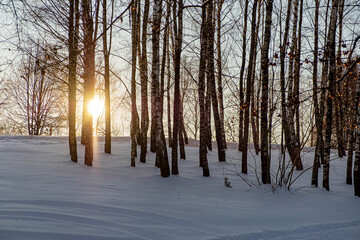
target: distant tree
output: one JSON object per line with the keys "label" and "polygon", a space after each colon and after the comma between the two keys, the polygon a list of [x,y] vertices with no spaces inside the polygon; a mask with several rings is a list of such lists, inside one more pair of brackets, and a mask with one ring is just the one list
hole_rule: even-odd
{"label": "distant tree", "polygon": [[52,57],[53,52],[56,47],[44,47],[40,43],[29,51],[29,55],[24,57],[24,59],[20,65],[18,72],[6,82],[5,87],[6,98],[8,102],[14,104],[14,107],[8,107],[10,120],[20,128],[25,127],[29,135],[41,135],[46,133],[51,135],[58,121],[64,122],[66,114],[61,107],[63,101],[61,88],[64,87],[64,83],[57,80],[62,77],[60,70],[55,67],[51,67],[51,63],[54,59]]}

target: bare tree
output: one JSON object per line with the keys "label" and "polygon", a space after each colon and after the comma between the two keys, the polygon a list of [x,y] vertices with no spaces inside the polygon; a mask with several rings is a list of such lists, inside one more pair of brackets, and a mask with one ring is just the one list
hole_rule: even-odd
{"label": "bare tree", "polygon": [[213,2],[214,1],[210,0],[207,6],[207,23],[208,21],[207,27],[208,35],[207,42],[208,40],[207,47],[207,68],[206,66],[207,74],[207,81],[209,88],[211,96],[211,102],[212,106],[214,123],[215,123],[216,138],[218,150],[218,160],[221,162],[226,160],[226,154],[223,136],[222,132],[222,128],[217,99],[216,85],[215,80],[214,57],[214,42],[215,38],[214,35],[213,12]]}
{"label": "bare tree", "polygon": [[244,120],[244,131],[242,155],[242,173],[247,174],[247,154],[249,131],[249,124],[250,114],[249,116],[250,108],[251,93],[252,85],[252,73],[254,69],[253,67],[255,54],[256,50],[256,43],[257,39],[256,32],[256,19],[257,7],[258,1],[256,0],[253,5],[252,13],[251,28],[251,35],[250,52],[248,70],[247,76],[246,93],[246,97],[244,107],[245,111]]}
{"label": "bare tree", "polygon": [[[83,40],[84,49],[83,54],[84,73],[83,74],[84,82],[83,119],[83,136],[85,148],[85,164],[92,167],[93,157],[93,118],[88,107],[94,96],[95,72],[95,53],[97,22],[99,4],[97,3],[96,15],[94,20],[91,12],[92,6],[92,2],[88,0],[82,0],[81,4],[82,8],[82,18],[84,35]],[[96,23],[94,28],[94,22]]]}
{"label": "bare tree", "polygon": [[163,127],[162,115],[163,107],[162,94],[160,90],[159,82],[160,72],[160,57],[159,53],[160,47],[160,33],[161,27],[162,5],[162,0],[154,0],[153,15],[152,40],[152,51],[153,51],[151,76],[152,80],[152,85],[155,91],[154,94],[155,105],[154,106],[154,117],[153,121],[156,121],[156,127],[155,131],[156,135],[156,158],[160,165],[161,177],[169,177],[170,173],[167,150]]}
{"label": "bare tree", "polygon": [[179,133],[182,133],[179,131],[181,122],[180,109],[181,100],[180,93],[180,74],[181,54],[183,38],[183,1],[181,0],[177,3],[173,1],[173,33],[175,37],[175,42],[174,67],[174,88],[173,121],[172,154],[172,174],[178,174],[178,162],[177,164],[178,156],[178,145]]}
{"label": "bare tree", "polygon": [[[141,47],[139,41],[139,53],[138,51],[139,57],[140,74],[141,88],[141,138],[140,136],[141,141],[141,145],[140,162],[146,162],[147,144],[147,134],[149,126],[148,101],[148,72],[147,67],[148,69],[147,54],[147,28],[148,24],[149,12],[150,5],[149,0],[145,0],[144,5],[143,21],[141,37]],[[140,18],[138,21],[140,22]]]}
{"label": "bare tree", "polygon": [[268,78],[269,64],[269,60],[268,56],[271,36],[272,18],[273,0],[268,0],[266,3],[266,9],[265,26],[264,33],[263,46],[261,52],[261,61],[262,83],[261,108],[261,157],[262,179],[263,184],[271,184],[270,171],[270,158],[268,152],[268,121],[267,117],[268,105],[268,99],[269,95],[268,88],[269,81]]}
{"label": "bare tree", "polygon": [[335,45],[336,35],[338,6],[339,0],[334,0],[332,4],[330,20],[329,28],[328,33],[328,39],[326,49],[326,53],[329,57],[329,63],[328,86],[328,91],[327,102],[326,110],[327,108],[326,117],[325,139],[324,146],[324,157],[323,180],[323,188],[329,191],[330,190],[329,183],[329,176],[330,154],[331,141],[332,127],[332,122],[333,114],[332,116],[333,104],[333,98],[335,93],[334,91],[336,76],[336,62]]}
{"label": "bare tree", "polygon": [[51,67],[52,53],[51,47],[43,47],[39,42],[34,50],[29,50],[30,55],[25,57],[19,68],[18,73],[8,80],[6,84],[6,97],[9,103],[13,103],[14,107],[9,109],[9,117],[14,124],[21,128],[26,128],[29,135],[41,135],[47,132],[51,136],[53,126],[56,127],[56,122],[65,120],[62,116],[66,114],[60,107],[63,101],[61,95],[62,95],[61,88],[65,86],[56,79],[62,75],[57,67]]}
{"label": "bare tree", "polygon": [[200,120],[200,135],[199,158],[199,164],[203,170],[203,176],[210,176],[207,158],[207,124],[205,102],[206,101],[205,96],[205,91],[206,81],[205,83],[206,75],[206,62],[207,40],[208,35],[207,26],[208,22],[207,21],[207,11],[206,6],[207,0],[202,0],[202,11],[201,34],[200,38],[201,44],[200,57],[199,70],[198,93],[199,98]]}
{"label": "bare tree", "polygon": [[[104,65],[105,63],[104,69],[105,91],[105,140],[104,153],[111,153],[111,126],[110,103],[110,57],[112,38],[112,25],[110,26],[109,37],[109,44],[108,42],[107,9],[107,1],[103,0],[103,9],[102,7],[103,13],[103,34],[102,32],[103,40],[103,45]],[[114,1],[112,0],[112,11],[110,20],[112,21],[113,19]]]}
{"label": "bare tree", "polygon": [[77,77],[76,79],[77,63],[77,57],[79,33],[79,23],[80,19],[79,8],[79,0],[71,0],[69,10],[69,35],[68,39],[69,49],[69,63],[68,67],[69,72],[68,83],[68,110],[69,132],[69,146],[71,158],[72,162],[77,162],[77,151],[76,128],[76,85]]}
{"label": "bare tree", "polygon": [[136,0],[132,2],[131,11],[131,17],[132,27],[131,31],[132,37],[132,57],[131,64],[132,62],[131,81],[131,128],[130,132],[131,138],[131,166],[135,167],[136,163],[135,158],[137,155],[137,149],[136,136],[138,129],[138,116],[136,102],[136,63],[138,51],[139,37],[139,24],[140,0]]}

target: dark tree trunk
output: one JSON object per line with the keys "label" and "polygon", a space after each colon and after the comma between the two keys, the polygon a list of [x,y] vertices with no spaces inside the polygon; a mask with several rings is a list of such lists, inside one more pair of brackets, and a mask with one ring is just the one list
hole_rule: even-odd
{"label": "dark tree trunk", "polygon": [[317,133],[316,147],[315,150],[313,166],[312,173],[312,177],[311,184],[314,186],[318,186],[318,169],[320,165],[320,150],[321,152],[320,144],[322,136],[323,135],[319,133],[323,130],[320,126],[322,126],[322,124],[318,103],[318,89],[317,85],[318,65],[318,37],[319,33],[318,28],[319,6],[319,0],[315,0],[315,5],[314,36],[314,50],[313,54],[314,58],[313,63],[313,101],[314,107],[315,121]]}
{"label": "dark tree trunk", "polygon": [[221,127],[221,123],[218,106],[216,88],[215,80],[214,57],[214,35],[213,12],[213,2],[214,1],[210,0],[207,6],[207,29],[208,33],[207,54],[207,79],[211,94],[212,106],[216,134],[216,138],[218,150],[218,158],[220,162],[226,161],[226,156],[224,142]]}
{"label": "dark tree trunk", "polygon": [[107,1],[103,0],[103,50],[105,65],[105,72],[104,76],[105,84],[105,141],[104,152],[107,153],[111,153],[111,125],[110,104],[110,60],[111,38],[111,29],[110,32],[110,44],[108,48],[107,37]]}
{"label": "dark tree trunk", "polygon": [[174,2],[173,5],[173,30],[175,38],[175,44],[174,67],[174,88],[173,123],[173,134],[172,157],[172,174],[176,175],[179,173],[178,168],[178,149],[179,129],[179,125],[181,121],[180,110],[180,106],[181,102],[180,97],[180,71],[181,57],[183,30],[183,20],[182,16],[183,10],[183,1],[181,0],[178,3]]}
{"label": "dark tree trunk", "polygon": [[91,7],[91,1],[83,0],[82,3],[82,17],[84,33],[83,41],[84,49],[83,57],[84,69],[83,78],[84,76],[84,98],[83,105],[84,103],[83,126],[83,135],[85,147],[85,157],[84,155],[85,164],[92,167],[93,157],[93,119],[88,107],[94,96],[95,72],[95,44],[93,36],[94,32],[93,20],[90,9]]}
{"label": "dark tree trunk", "polygon": [[358,105],[360,101],[360,75],[357,80],[356,89],[356,93],[355,102],[357,103],[356,112],[356,119],[357,117],[356,125],[356,129],[355,133],[356,137],[355,150],[354,171],[353,175],[354,175],[354,195],[360,197],[360,130],[359,132],[360,126],[360,109]]}
{"label": "dark tree trunk", "polygon": [[206,84],[205,86],[206,72],[206,60],[207,38],[207,17],[206,4],[207,0],[203,0],[202,5],[202,11],[201,34],[200,38],[201,46],[200,55],[199,72],[198,93],[199,99],[200,121],[200,135],[199,158],[199,164],[203,169],[203,176],[210,176],[207,158],[207,124],[205,102],[206,101],[205,96],[205,90]]}
{"label": "dark tree trunk", "polygon": [[334,0],[332,5],[330,21],[328,35],[328,39],[326,49],[326,53],[329,57],[329,63],[328,86],[327,107],[326,118],[325,140],[324,145],[324,157],[323,180],[323,188],[329,191],[330,190],[329,185],[329,177],[330,155],[331,142],[332,128],[332,120],[333,102],[332,100],[335,95],[335,93],[336,67],[335,43],[336,37],[336,25],[337,21],[338,1],[340,0]]}
{"label": "dark tree trunk", "polygon": [[[344,134],[345,122],[343,101],[345,97],[344,98],[343,89],[343,82],[339,82],[341,83],[336,84],[337,90],[336,104],[335,108],[336,124],[336,134],[338,146],[338,156],[341,158],[346,155]],[[338,35],[339,35],[338,39],[339,45],[338,43],[337,64],[337,76],[340,80],[342,73],[342,68],[341,53],[342,32],[343,16],[343,12],[344,4],[345,0],[339,0],[339,9],[338,7],[339,13],[339,25],[338,23],[339,28]]]}
{"label": "dark tree trunk", "polygon": [[261,52],[261,67],[262,79],[261,83],[262,85],[261,108],[261,157],[262,179],[263,184],[271,184],[270,171],[270,158],[268,154],[268,121],[267,117],[268,109],[268,90],[269,78],[268,74],[269,68],[269,60],[268,56],[270,43],[271,33],[272,19],[271,21],[273,5],[273,0],[268,0],[266,4],[266,13],[264,35],[263,46]]}
{"label": "dark tree trunk", "polygon": [[79,0],[70,0],[69,21],[69,37],[68,41],[69,47],[69,74],[68,97],[68,103],[69,113],[68,117],[69,123],[69,146],[71,159],[73,162],[77,162],[77,151],[76,128],[76,80],[77,58],[78,39],[79,21]]}
{"label": "dark tree trunk", "polygon": [[240,93],[239,94],[240,101],[239,118],[239,140],[238,151],[242,151],[243,149],[244,141],[243,143],[244,122],[243,116],[244,114],[244,92],[243,85],[244,85],[243,81],[245,69],[246,55],[246,37],[247,27],[248,9],[249,1],[245,0],[244,21],[243,33],[242,40],[242,63],[240,71],[239,88]]}
{"label": "dark tree trunk", "polygon": [[152,81],[152,85],[154,88],[154,98],[155,102],[154,109],[154,117],[153,121],[156,121],[156,127],[155,131],[156,143],[157,148],[156,151],[156,160],[159,162],[161,174],[162,177],[170,177],[170,169],[168,159],[166,143],[163,129],[162,114],[163,107],[162,106],[162,94],[160,90],[159,82],[160,70],[160,57],[159,53],[160,45],[161,16],[162,12],[162,0],[154,0],[153,16],[152,39],[152,70],[151,75]]}
{"label": "dark tree trunk", "polygon": [[242,155],[242,173],[247,174],[247,150],[248,146],[249,126],[249,120],[250,116],[249,114],[250,110],[250,106],[252,83],[252,75],[254,60],[257,37],[256,34],[256,19],[257,7],[258,1],[254,1],[252,12],[251,33],[250,53],[249,60],[248,71],[247,76],[246,93],[246,97],[244,107],[245,111],[244,124],[244,131]]}
{"label": "dark tree trunk", "polygon": [[187,138],[185,130],[183,115],[183,103],[180,99],[179,114],[180,119],[179,126],[179,140],[180,154],[180,158],[182,159],[186,159],[185,147],[185,143]]}
{"label": "dark tree trunk", "polygon": [[150,5],[149,0],[145,0],[143,21],[141,41],[141,49],[139,45],[139,62],[140,70],[141,92],[141,134],[140,140],[141,138],[141,143],[140,162],[144,163],[146,162],[147,146],[147,134],[149,126],[148,101],[148,89],[147,91],[148,86],[147,81],[148,83],[148,72],[147,67],[148,69],[147,54],[147,29]]}
{"label": "dark tree trunk", "polygon": [[132,62],[131,85],[131,104],[132,108],[131,115],[131,127],[130,131],[131,139],[131,166],[135,167],[136,163],[135,158],[137,155],[137,151],[136,132],[137,132],[136,125],[137,117],[136,94],[136,64],[139,39],[138,32],[139,34],[138,17],[139,11],[138,6],[139,8],[139,0],[136,0],[132,2],[131,12],[132,30]]}
{"label": "dark tree trunk", "polygon": [[222,72],[222,61],[221,40],[221,13],[224,0],[217,0],[217,15],[216,19],[217,25],[216,31],[217,31],[216,45],[217,51],[217,84],[218,90],[217,88],[218,96],[219,108],[221,124],[222,137],[224,141],[224,145],[225,149],[227,148],[225,131],[224,122],[225,118],[224,117],[224,112],[223,93]]}

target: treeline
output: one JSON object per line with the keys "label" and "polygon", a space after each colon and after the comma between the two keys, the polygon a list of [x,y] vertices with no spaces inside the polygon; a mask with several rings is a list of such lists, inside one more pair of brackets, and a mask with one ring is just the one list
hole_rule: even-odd
{"label": "treeline", "polygon": [[[13,42],[23,54],[21,70],[16,78],[6,81],[7,98],[1,99],[1,105],[10,102],[18,107],[18,116],[11,120],[24,123],[30,135],[42,134],[64,124],[68,126],[70,154],[74,162],[78,161],[76,135],[81,125],[81,143],[85,145],[85,165],[93,166],[93,116],[88,106],[98,91],[104,96],[105,104],[103,133],[105,137],[104,152],[111,153],[112,117],[113,100],[112,87],[115,78],[122,83],[131,115],[130,124],[131,146],[130,166],[135,166],[137,156],[141,162],[146,162],[148,150],[157,154],[155,163],[163,177],[179,174],[178,159],[186,159],[185,146],[190,138],[199,138],[199,165],[203,170],[203,176],[211,176],[206,153],[212,150],[212,140],[216,141],[219,162],[226,161],[227,141],[238,141],[238,150],[242,152],[242,173],[247,175],[249,142],[253,143],[255,152],[261,156],[261,182],[269,185],[272,181],[289,186],[289,175],[295,170],[305,170],[300,156],[304,145],[315,146],[311,184],[318,187],[319,167],[323,168],[322,186],[329,191],[330,148],[337,149],[339,157],[347,157],[346,183],[354,183],[355,195],[360,196],[360,114],[358,106],[360,93],[359,56],[358,50],[360,37],[353,26],[357,24],[356,13],[360,10],[355,1],[340,0],[307,2],[302,0],[273,1],[176,0],[132,0],[127,2],[108,0],[41,1],[14,1],[4,8],[13,20],[15,36]],[[273,180],[270,173],[271,144],[281,145],[280,179]],[[114,69],[121,62],[128,68],[118,75]],[[31,51],[21,43],[24,38],[31,42]],[[285,152],[290,156],[290,170],[285,159]],[[32,28],[22,32],[22,25]],[[167,146],[171,146],[171,157],[167,152]],[[63,108],[64,99],[68,101],[67,108]],[[77,106],[81,100],[82,104],[80,111]],[[148,135],[150,139],[150,149],[148,149]],[[67,115],[67,124],[63,117]]]}

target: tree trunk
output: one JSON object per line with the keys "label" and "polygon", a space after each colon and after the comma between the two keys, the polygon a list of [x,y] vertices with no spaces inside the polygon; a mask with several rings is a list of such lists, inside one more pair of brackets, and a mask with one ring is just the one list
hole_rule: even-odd
{"label": "tree trunk", "polygon": [[140,162],[144,163],[146,162],[147,146],[147,134],[149,126],[148,101],[148,84],[147,86],[148,78],[148,72],[147,67],[148,69],[147,54],[147,29],[150,5],[149,0],[145,0],[143,22],[142,28],[141,45],[141,49],[139,45],[139,62],[140,70],[141,92],[141,138],[140,136],[141,141],[141,145]]}
{"label": "tree trunk", "polygon": [[243,150],[244,140],[243,142],[244,122],[243,116],[244,112],[244,98],[243,79],[245,70],[246,54],[246,39],[247,27],[248,9],[249,1],[245,0],[244,21],[243,33],[242,40],[242,63],[240,71],[239,88],[240,93],[239,94],[240,101],[239,118],[239,140],[238,151],[242,151]]}
{"label": "tree trunk", "polygon": [[314,58],[313,63],[313,99],[315,119],[315,123],[317,132],[317,137],[314,158],[312,173],[312,177],[311,184],[314,186],[318,186],[318,169],[320,165],[320,153],[321,149],[320,147],[320,143],[322,136],[321,132],[322,130],[322,120],[321,120],[319,108],[318,103],[318,89],[317,85],[318,69],[318,40],[319,30],[318,26],[319,8],[319,0],[315,0],[315,6],[314,39],[314,49],[313,54]]}
{"label": "tree trunk", "polygon": [[69,113],[68,117],[69,123],[69,146],[71,159],[73,162],[77,162],[77,150],[76,127],[76,77],[77,61],[78,35],[79,25],[78,27],[79,21],[79,0],[70,0],[69,21],[69,37],[68,41],[69,47],[69,74],[68,97],[68,105]]}
{"label": "tree trunk", "polygon": [[226,161],[226,156],[224,142],[221,127],[221,123],[218,106],[216,88],[215,80],[214,57],[214,36],[213,11],[213,2],[214,1],[210,0],[207,6],[207,29],[208,33],[207,56],[208,61],[207,62],[207,77],[208,83],[210,90],[212,103],[212,107],[215,126],[217,146],[218,148],[218,158],[220,162]]}
{"label": "tree trunk", "polygon": [[262,85],[261,108],[261,160],[262,176],[262,180],[263,184],[271,184],[270,171],[270,159],[268,153],[268,121],[267,117],[268,109],[268,90],[269,78],[268,74],[269,68],[269,60],[268,56],[270,43],[271,33],[272,19],[271,21],[273,5],[273,0],[268,0],[266,4],[266,9],[265,26],[264,33],[263,46],[261,52],[261,67],[262,79],[261,83]]}
{"label": "tree trunk", "polygon": [[335,95],[334,89],[335,91],[336,65],[335,45],[336,35],[336,25],[337,21],[338,1],[340,0],[334,0],[332,5],[330,21],[328,35],[328,39],[326,49],[326,53],[329,57],[329,63],[328,86],[327,104],[326,121],[325,137],[324,148],[324,157],[323,180],[323,188],[329,191],[330,190],[329,185],[329,176],[330,154],[331,141],[332,127],[332,118],[333,102],[332,100]]}
{"label": "tree trunk", "polygon": [[[356,133],[354,126],[355,126],[356,122],[357,111],[358,107],[356,107],[356,111],[354,111],[354,120],[351,124],[349,132],[350,138],[349,136],[348,149],[347,167],[346,178],[346,183],[350,185],[352,184],[352,174],[353,158],[354,144],[356,140],[355,132]],[[358,102],[355,101],[355,104],[358,105]]]}
{"label": "tree trunk", "polygon": [[[206,126],[207,138],[206,136],[207,148],[208,150],[212,151],[212,132],[211,127],[212,129],[211,122],[211,94],[210,85],[208,84],[206,84],[206,93],[205,104],[206,118],[206,122],[207,128]],[[205,70],[207,67],[207,65],[208,59],[206,59],[206,65]],[[206,77],[208,74],[206,69]]]}
{"label": "tree trunk", "polygon": [[[155,105],[156,105],[155,101],[156,95],[157,89],[158,91],[159,83],[157,82],[153,82],[152,80],[151,85],[151,117],[150,136],[150,151],[154,153],[157,152],[156,144],[157,140],[157,136],[156,138],[157,132],[157,128],[156,123],[157,125],[156,114]],[[154,3],[154,9],[156,4],[157,3]],[[154,28],[153,31],[154,33]]]}
{"label": "tree trunk", "polygon": [[172,147],[172,136],[171,119],[171,103],[170,92],[171,94],[170,88],[171,84],[170,83],[171,79],[170,66],[170,55],[168,50],[167,52],[167,56],[168,54],[167,61],[167,98],[167,112],[168,130],[168,136],[169,146]]}
{"label": "tree trunk", "polygon": [[[250,102],[251,108],[251,123],[253,135],[253,143],[256,155],[258,155],[260,151],[259,138],[259,106],[258,108],[259,103],[259,99],[261,88],[261,83],[258,84],[257,100],[256,105],[257,107],[255,111],[255,88],[256,70],[256,65],[257,51],[255,51],[254,56],[254,62],[252,67],[253,67],[251,79],[252,79],[251,90],[251,98]],[[257,25],[256,28],[255,36],[258,36],[260,26],[261,4],[259,4],[258,7]],[[255,49],[257,49],[258,41],[255,41]]]}
{"label": "tree trunk", "polygon": [[222,84],[223,86],[222,79],[222,61],[221,40],[221,13],[224,0],[217,0],[217,15],[216,19],[217,25],[216,31],[217,31],[216,45],[217,51],[217,83],[218,91],[217,89],[218,94],[218,98],[220,115],[221,125],[222,137],[224,141],[224,145],[225,149],[227,148],[225,131],[224,122],[224,112],[223,93],[223,89]]}
{"label": "tree trunk", "polygon": [[156,151],[156,158],[159,163],[162,177],[170,177],[170,169],[168,159],[166,143],[163,129],[162,118],[162,94],[160,91],[159,81],[160,71],[160,57],[159,53],[160,45],[161,16],[162,12],[162,0],[154,0],[153,15],[152,40],[152,69],[151,73],[152,85],[154,88],[154,98],[155,102],[154,111],[154,117],[153,121],[156,121],[156,127],[155,131],[156,143],[157,148]]}
{"label": "tree trunk", "polygon": [[180,154],[180,158],[182,159],[186,159],[185,146],[186,138],[187,138],[185,130],[183,115],[183,102],[180,97],[179,115],[180,120],[179,125],[179,140]]}
{"label": "tree trunk", "polygon": [[247,174],[247,150],[248,146],[249,124],[249,118],[251,90],[252,88],[252,75],[254,60],[256,44],[257,39],[256,38],[256,19],[257,7],[258,1],[254,1],[252,12],[251,33],[250,53],[247,77],[246,92],[246,97],[244,107],[245,111],[244,124],[244,135],[243,139],[242,160],[242,173]]}
{"label": "tree trunk", "polygon": [[136,163],[135,158],[137,155],[136,128],[137,113],[136,98],[136,64],[138,48],[139,40],[139,35],[138,37],[139,29],[138,22],[137,20],[139,12],[139,0],[132,1],[131,13],[132,29],[131,27],[132,35],[132,62],[131,85],[131,104],[132,108],[131,115],[131,127],[130,131],[131,139],[131,166],[135,167]]}
{"label": "tree trunk", "polygon": [[[104,152],[107,153],[111,153],[111,125],[110,104],[110,53],[111,45],[108,48],[107,37],[107,1],[103,0],[103,50],[105,65],[105,72],[104,76],[105,84],[105,141]],[[111,29],[110,31],[110,44],[111,44]]]}
{"label": "tree trunk", "polygon": [[354,174],[354,190],[355,196],[356,196],[360,197],[360,129],[360,109],[358,105],[360,101],[360,76],[358,76],[356,88],[356,92],[355,103],[357,103],[356,112],[356,117],[357,117],[355,134],[356,136],[355,150],[354,171],[353,176]]}
{"label": "tree trunk", "polygon": [[175,44],[174,67],[174,88],[173,121],[173,134],[172,157],[172,174],[176,175],[179,173],[178,168],[178,149],[179,129],[179,125],[181,120],[180,115],[180,106],[181,102],[180,97],[180,74],[181,54],[183,31],[183,1],[181,0],[178,3],[178,9],[175,1],[173,4],[173,29],[175,37]]}
{"label": "tree trunk", "polygon": [[[343,100],[344,100],[343,89],[343,82],[339,82],[341,83],[336,84],[337,90],[335,111],[336,121],[336,134],[338,146],[338,156],[341,158],[346,155],[345,147],[344,134],[345,122]],[[339,37],[338,43],[337,64],[337,76],[340,80],[342,73],[342,68],[341,53],[342,32],[343,16],[343,12],[344,4],[345,0],[339,0],[339,25],[338,23],[339,29],[338,33]]]}
{"label": "tree trunk", "polygon": [[93,18],[92,18],[90,9],[91,7],[91,1],[86,0],[82,0],[82,12],[84,35],[83,39],[84,51],[83,59],[84,69],[84,98],[83,105],[84,103],[83,126],[83,133],[85,148],[85,157],[84,155],[85,165],[92,166],[93,158],[93,118],[88,107],[94,96],[95,72],[95,44],[93,36],[94,34]]}
{"label": "tree trunk", "polygon": [[200,121],[200,135],[199,158],[199,164],[203,170],[203,176],[210,176],[207,158],[207,124],[205,102],[206,101],[205,96],[205,92],[206,62],[207,40],[207,15],[206,4],[207,0],[202,0],[202,14],[201,31],[200,40],[201,46],[200,55],[199,72],[198,93],[199,99]]}

